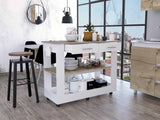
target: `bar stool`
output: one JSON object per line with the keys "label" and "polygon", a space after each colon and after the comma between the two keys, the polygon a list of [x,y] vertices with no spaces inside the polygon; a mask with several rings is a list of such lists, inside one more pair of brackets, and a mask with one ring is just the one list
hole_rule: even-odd
{"label": "bar stool", "polygon": [[[34,69],[33,60],[31,59],[26,58],[22,58],[23,56],[27,56],[32,55],[32,52],[13,52],[8,54],[10,55],[8,56],[18,56],[21,58],[19,59],[10,59],[9,66],[9,70],[8,85],[8,91],[7,100],[10,101],[10,95],[11,81],[13,81],[13,105],[14,109],[16,107],[17,95],[17,86],[22,85],[23,85],[27,84],[28,86],[28,94],[30,98],[32,95],[31,88],[31,84],[29,70],[29,62],[31,65],[32,72],[34,87],[35,87],[36,101],[38,104],[39,100],[38,91],[36,78]],[[21,79],[17,79],[17,65],[19,64],[23,65],[24,62],[26,66],[26,77],[28,78]],[[23,83],[17,84],[17,80],[27,80],[27,82]],[[13,79],[14,80],[11,80],[12,72],[12,64],[14,65],[13,74],[14,72]]]}

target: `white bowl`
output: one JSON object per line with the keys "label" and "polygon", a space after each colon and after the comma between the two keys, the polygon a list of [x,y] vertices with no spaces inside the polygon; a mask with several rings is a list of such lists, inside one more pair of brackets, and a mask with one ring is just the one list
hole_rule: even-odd
{"label": "white bowl", "polygon": [[77,39],[78,35],[76,33],[75,35],[73,34],[69,35],[71,34],[66,34],[65,36],[68,42],[69,41],[77,41]]}
{"label": "white bowl", "polygon": [[78,66],[65,66],[65,69],[68,70],[74,70],[78,68]]}
{"label": "white bowl", "polygon": [[75,63],[73,64],[65,64],[66,67],[71,66],[77,66],[78,64],[79,63]]}
{"label": "white bowl", "polygon": [[65,61],[65,64],[78,64],[78,60],[71,60],[69,61]]}

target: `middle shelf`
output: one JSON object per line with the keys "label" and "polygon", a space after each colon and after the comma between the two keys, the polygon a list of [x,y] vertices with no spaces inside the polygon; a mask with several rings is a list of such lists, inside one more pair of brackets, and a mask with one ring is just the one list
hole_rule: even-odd
{"label": "middle shelf", "polygon": [[[111,65],[108,65],[104,67],[94,67],[90,68],[80,67],[75,70],[65,70],[65,75],[76,74],[85,73],[99,71],[107,68],[111,68]],[[50,68],[45,68],[45,72],[46,71],[54,75],[56,75],[56,67],[52,67]]]}

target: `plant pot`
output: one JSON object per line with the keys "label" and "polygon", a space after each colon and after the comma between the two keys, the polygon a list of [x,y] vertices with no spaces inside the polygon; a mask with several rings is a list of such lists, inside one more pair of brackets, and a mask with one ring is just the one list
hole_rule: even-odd
{"label": "plant pot", "polygon": [[93,32],[84,32],[84,35],[83,40],[86,41],[92,41],[92,36]]}

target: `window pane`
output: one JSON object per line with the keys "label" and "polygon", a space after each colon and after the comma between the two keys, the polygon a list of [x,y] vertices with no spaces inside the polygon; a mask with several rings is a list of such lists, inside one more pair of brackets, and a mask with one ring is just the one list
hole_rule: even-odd
{"label": "window pane", "polygon": [[79,17],[78,15],[79,19],[79,26],[83,26],[89,23],[89,5],[81,5],[83,6],[79,6],[79,15],[78,13]]}
{"label": "window pane", "polygon": [[81,27],[79,27],[79,33],[78,34],[83,36],[83,31],[84,33],[85,28]]}
{"label": "window pane", "polygon": [[131,58],[131,55],[124,55],[123,64],[123,79],[127,81],[130,81],[130,76],[131,64],[131,60],[130,62]]}
{"label": "window pane", "polygon": [[107,27],[106,30],[106,35],[108,40],[121,40],[121,32],[122,28],[120,27]]}
{"label": "window pane", "polygon": [[121,25],[122,23],[122,0],[109,0],[111,1],[106,1],[106,25]]}
{"label": "window pane", "polygon": [[91,23],[94,25],[103,25],[104,23],[104,2],[99,2],[101,3],[97,3],[91,4]]}
{"label": "window pane", "polygon": [[125,53],[131,53],[131,41],[136,40],[144,40],[144,36],[145,28],[144,26],[132,26],[128,27],[125,27],[124,42],[124,50],[123,48],[124,52]]}
{"label": "window pane", "polygon": [[89,2],[89,0],[78,0],[78,4],[90,3]]}
{"label": "window pane", "polygon": [[143,10],[142,12],[140,8],[141,6],[141,0],[126,0],[126,3],[125,7],[126,5],[125,12],[125,24],[145,24],[145,13]]}
{"label": "window pane", "polygon": [[102,27],[96,27],[94,28],[97,33],[98,31],[98,34],[103,36],[104,34],[104,28]]}

